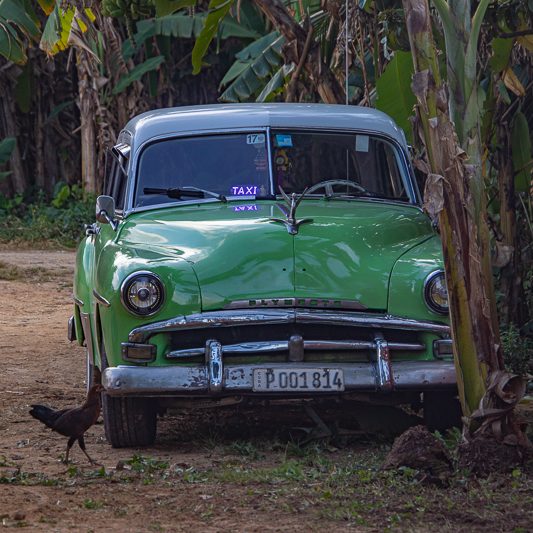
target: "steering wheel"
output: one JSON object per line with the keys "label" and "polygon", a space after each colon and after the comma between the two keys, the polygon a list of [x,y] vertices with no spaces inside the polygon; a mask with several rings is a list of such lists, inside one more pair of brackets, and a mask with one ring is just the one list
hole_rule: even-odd
{"label": "steering wheel", "polygon": [[350,180],[334,179],[336,180],[325,180],[318,183],[314,185],[307,189],[306,194],[314,193],[317,190],[324,188],[326,197],[332,196],[334,195],[333,186],[335,185],[339,185],[351,187],[361,192],[368,192],[365,188],[358,184]]}

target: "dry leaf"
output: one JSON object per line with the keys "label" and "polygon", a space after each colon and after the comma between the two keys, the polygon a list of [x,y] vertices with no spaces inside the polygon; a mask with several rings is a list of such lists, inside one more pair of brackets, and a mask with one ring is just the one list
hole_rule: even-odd
{"label": "dry leaf", "polygon": [[424,196],[424,202],[423,207],[432,219],[435,219],[444,207],[444,201],[443,186],[444,178],[440,175],[430,173],[428,176],[425,183]]}
{"label": "dry leaf", "polygon": [[503,74],[502,79],[506,87],[517,96],[525,96],[525,90],[522,84],[512,69],[510,67],[505,70]]}
{"label": "dry leaf", "polygon": [[493,266],[497,268],[501,268],[507,265],[510,261],[513,255],[514,247],[505,245],[498,241],[495,242],[494,253],[492,259]]}
{"label": "dry leaf", "polygon": [[524,35],[526,36],[521,36],[517,38],[517,40],[518,44],[525,48],[527,50],[531,53],[533,53],[533,35]]}

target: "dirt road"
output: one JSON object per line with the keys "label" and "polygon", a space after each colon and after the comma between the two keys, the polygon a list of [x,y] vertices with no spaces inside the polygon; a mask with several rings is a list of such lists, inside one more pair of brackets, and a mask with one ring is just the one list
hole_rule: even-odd
{"label": "dirt road", "polygon": [[332,443],[298,447],[287,436],[286,428],[310,424],[299,415],[277,407],[247,412],[236,408],[215,412],[169,416],[160,423],[156,446],[141,450],[114,450],[106,443],[102,424],[92,427],[86,437],[88,451],[102,466],[91,466],[77,447],[73,449],[73,464],[67,468],[61,461],[67,440],[45,428],[27,414],[31,403],[44,403],[58,408],[81,404],[84,394],[84,350],[66,340],[66,322],[72,311],[71,284],[74,256],[72,252],[0,250],[0,524],[5,527],[22,527],[29,531],[313,531],[354,529],[360,531],[382,531],[388,529],[425,531],[437,528],[442,531],[481,530],[530,531],[533,520],[533,483],[521,470],[474,484],[458,478],[447,489],[424,485],[414,472],[391,473],[378,470],[391,441],[359,432]]}

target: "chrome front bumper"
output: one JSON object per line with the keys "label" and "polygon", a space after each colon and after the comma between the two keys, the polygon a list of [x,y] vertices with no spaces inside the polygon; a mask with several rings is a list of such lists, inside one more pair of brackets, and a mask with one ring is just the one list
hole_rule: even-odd
{"label": "chrome front bumper", "polygon": [[[291,363],[268,364],[228,365],[223,368],[214,369],[208,365],[152,367],[122,366],[107,368],[103,373],[102,382],[108,394],[112,396],[140,395],[157,396],[183,396],[190,395],[201,396],[219,394],[253,394],[253,368],[289,368]],[[383,392],[395,390],[400,391],[420,391],[441,388],[452,388],[456,386],[456,376],[453,362],[441,361],[401,361],[393,363],[390,379],[383,380],[374,363],[325,364],[321,363],[292,363],[295,367],[305,368],[327,367],[344,370],[345,392],[364,391]]]}
{"label": "chrome front bumper", "polygon": [[[441,337],[448,337],[450,329],[447,324],[413,320],[387,315],[365,314],[361,312],[290,308],[286,309],[261,309],[227,310],[190,315],[145,325],[131,331],[127,343],[123,343],[123,350],[136,346],[149,347],[147,343],[152,336],[161,333],[241,326],[267,326],[275,324],[307,324],[351,327],[354,335],[359,327],[374,330],[374,341],[349,340],[331,341],[304,339],[297,334],[288,340],[226,345],[211,337],[203,347],[168,352],[167,359],[183,359],[205,355],[205,364],[188,365],[148,366],[120,366],[107,368],[103,373],[102,382],[108,394],[117,396],[128,395],[176,396],[191,395],[257,394],[253,391],[253,369],[276,368],[327,368],[343,370],[345,392],[359,391],[391,392],[395,390],[409,390],[418,391],[437,388],[454,387],[456,383],[454,363],[442,360],[420,361],[395,361],[391,354],[393,350],[416,351],[423,349],[424,345],[388,342],[383,333],[391,329],[431,332]],[[369,362],[347,363],[304,362],[304,350],[329,349],[371,349],[372,353]],[[223,353],[261,353],[288,349],[288,363],[225,364]]]}

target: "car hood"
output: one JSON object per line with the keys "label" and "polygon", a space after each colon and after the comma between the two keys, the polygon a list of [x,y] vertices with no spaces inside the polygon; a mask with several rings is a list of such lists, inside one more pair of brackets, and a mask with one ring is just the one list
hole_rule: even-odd
{"label": "car hood", "polygon": [[376,201],[303,200],[296,214],[297,221],[306,217],[311,220],[299,226],[297,235],[289,234],[285,225],[269,218],[286,219],[276,202],[228,203],[207,203],[165,208],[132,215],[123,224],[119,238],[124,244],[147,247],[186,260],[192,264],[199,283],[203,310],[243,307],[287,305],[346,307],[374,310],[387,310],[389,278],[395,262],[405,253],[431,236],[432,232],[428,219],[417,207]]}

